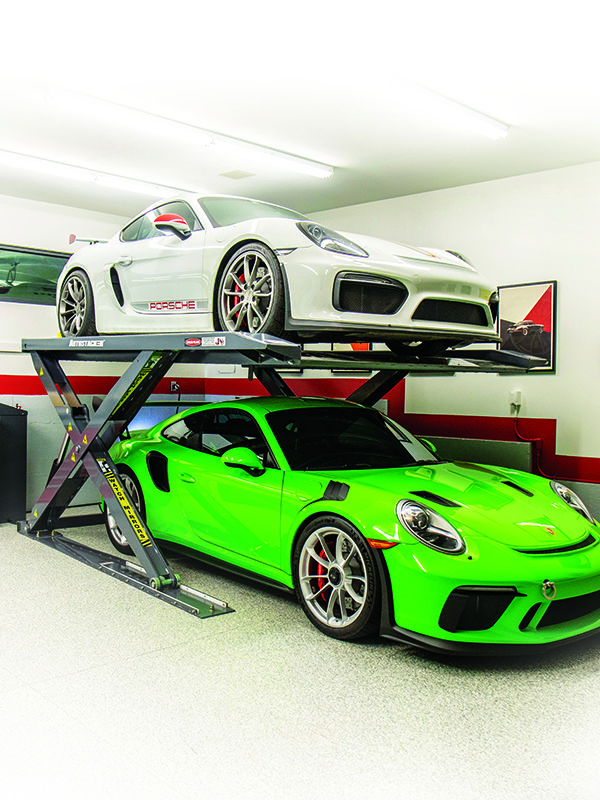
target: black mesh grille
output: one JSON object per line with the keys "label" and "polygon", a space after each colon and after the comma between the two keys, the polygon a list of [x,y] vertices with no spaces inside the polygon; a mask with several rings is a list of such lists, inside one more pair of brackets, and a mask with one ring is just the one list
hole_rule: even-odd
{"label": "black mesh grille", "polygon": [[459,587],[450,594],[441,613],[439,623],[441,628],[450,632],[457,632],[463,630],[488,630],[498,621],[513,599],[517,594],[517,590],[513,587]]}
{"label": "black mesh grille", "polygon": [[552,601],[539,624],[537,628],[541,628],[570,621],[594,612],[600,610],[600,590],[592,593],[576,597]]}
{"label": "black mesh grille", "polygon": [[482,326],[488,326],[488,321],[484,309],[480,306],[472,303],[456,301],[451,301],[431,299],[427,299],[422,301],[413,315],[413,319]]}
{"label": "black mesh grille", "polygon": [[408,291],[404,285],[396,281],[351,275],[347,276],[341,274],[336,281],[334,293],[334,307],[341,311],[357,313],[390,315],[397,313],[404,303],[408,295]]}

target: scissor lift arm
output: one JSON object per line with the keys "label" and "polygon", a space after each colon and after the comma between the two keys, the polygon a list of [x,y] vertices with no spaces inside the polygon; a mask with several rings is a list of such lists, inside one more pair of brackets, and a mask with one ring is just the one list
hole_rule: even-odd
{"label": "scissor lift arm", "polygon": [[[492,350],[451,352],[437,358],[401,360],[388,351],[352,352],[302,352],[301,346],[265,335],[191,333],[187,334],[155,334],[22,341],[22,351],[30,353],[37,373],[65,429],[65,439],[49,481],[26,521],[18,523],[19,531],[198,616],[208,616],[231,611],[228,604],[182,585],[164,557],[122,483],[109,454],[110,447],[124,431],[173,364],[244,364],[272,395],[291,396],[293,392],[280,373],[288,369],[342,369],[349,372],[367,370],[375,373],[348,398],[368,405],[378,401],[409,373],[432,374],[453,374],[458,371],[521,372],[541,363],[539,359]],[[98,524],[105,519],[100,515],[63,515],[88,478],[92,480],[139,562],[140,566],[95,550],[62,536],[56,529]],[[98,407],[92,411],[79,399],[62,367],[64,361],[106,361],[127,363],[124,372]]]}

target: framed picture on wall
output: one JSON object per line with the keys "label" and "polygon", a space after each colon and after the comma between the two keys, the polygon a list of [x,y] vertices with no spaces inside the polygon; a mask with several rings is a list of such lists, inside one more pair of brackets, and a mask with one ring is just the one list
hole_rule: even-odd
{"label": "framed picture on wall", "polygon": [[510,350],[546,359],[546,364],[531,370],[536,372],[555,373],[556,336],[557,281],[549,281],[502,286],[498,287],[499,297],[499,304],[497,326],[501,341],[498,347],[502,350]]}

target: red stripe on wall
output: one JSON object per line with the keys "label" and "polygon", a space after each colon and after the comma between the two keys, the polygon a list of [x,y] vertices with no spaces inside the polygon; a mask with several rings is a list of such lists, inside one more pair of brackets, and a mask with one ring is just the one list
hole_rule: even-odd
{"label": "red stripe on wall", "polygon": [[[23,396],[45,396],[45,390],[39,376],[0,375],[0,395]],[[110,391],[118,379],[118,376],[71,376],[69,379],[75,392],[82,395],[105,395]],[[205,391],[205,378],[176,378],[182,394],[204,395]],[[170,390],[171,378],[163,378],[155,391],[159,394],[172,394]]]}
{"label": "red stripe on wall", "polygon": [[[534,442],[538,467],[541,474],[573,481],[600,483],[600,458],[565,456],[556,453],[556,419],[520,418],[515,425],[515,418],[407,413],[405,409],[405,388],[402,382],[386,396],[389,415],[403,424],[415,434],[423,436],[440,436],[501,441],[518,441],[522,439]],[[264,396],[268,393],[256,378],[252,382],[242,378],[177,378],[182,395],[247,396]],[[304,396],[346,398],[364,382],[364,378],[310,378],[286,376],[286,381],[297,395]],[[45,394],[41,381],[35,376],[0,375],[0,395],[33,396]],[[106,395],[119,378],[106,376],[78,376],[70,378],[74,389],[80,395]],[[170,394],[170,377],[162,380],[156,390],[157,394]]]}

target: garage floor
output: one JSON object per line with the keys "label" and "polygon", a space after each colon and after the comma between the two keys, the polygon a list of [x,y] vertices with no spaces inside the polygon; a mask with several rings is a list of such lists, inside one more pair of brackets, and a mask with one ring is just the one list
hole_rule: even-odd
{"label": "garage floor", "polygon": [[[351,645],[330,640],[311,627],[292,598],[182,559],[175,564],[185,583],[229,602],[237,612],[202,621],[20,535],[12,524],[0,525],[0,549],[3,559],[0,653],[0,776],[19,798],[62,795],[67,798],[148,797],[293,799],[298,798],[434,798],[506,800],[546,796],[558,800],[600,799],[600,638],[528,658],[454,660],[379,641]],[[101,529],[91,529],[82,541],[110,552],[110,547]]]}

